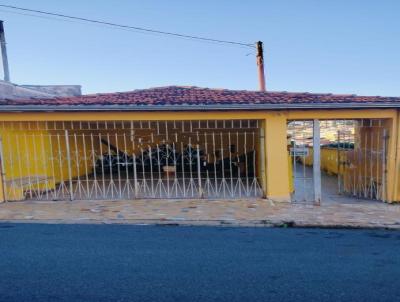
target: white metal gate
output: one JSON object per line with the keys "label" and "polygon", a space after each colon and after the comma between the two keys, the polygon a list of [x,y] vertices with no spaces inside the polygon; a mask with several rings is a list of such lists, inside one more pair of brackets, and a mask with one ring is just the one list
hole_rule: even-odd
{"label": "white metal gate", "polygon": [[127,121],[67,122],[37,122],[3,123],[2,136],[2,151],[6,200],[36,199],[41,200],[71,200],[157,198],[253,198],[262,196],[259,165],[261,161],[260,125],[258,120],[208,120],[204,121]]}
{"label": "white metal gate", "polygon": [[370,119],[366,120],[360,120],[355,122],[355,127],[356,131],[353,145],[349,144],[348,134],[341,131],[338,132],[338,141],[337,145],[338,151],[338,187],[339,193],[365,199],[374,199],[383,201],[387,200],[386,186],[387,184],[387,166],[388,130],[385,126],[385,120],[377,119]]}
{"label": "white metal gate", "polygon": [[387,120],[377,119],[358,120],[325,120],[318,122],[318,131],[316,132],[316,121],[290,121],[288,125],[288,133],[292,175],[292,200],[299,202],[313,202],[317,199],[318,183],[323,185],[321,194],[328,200],[338,200],[340,196],[354,197],[364,199],[386,200],[387,166],[387,159],[388,133]]}
{"label": "white metal gate", "polygon": [[299,120],[295,121],[290,121],[288,125],[289,150],[292,175],[292,201],[299,202],[315,202],[314,183],[314,173],[312,165],[312,159],[311,148],[313,145],[313,132],[314,122],[309,120]]}

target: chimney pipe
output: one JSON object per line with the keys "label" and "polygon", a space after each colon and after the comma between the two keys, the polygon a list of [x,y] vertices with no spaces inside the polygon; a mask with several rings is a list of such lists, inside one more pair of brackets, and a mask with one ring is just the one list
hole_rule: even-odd
{"label": "chimney pipe", "polygon": [[7,54],[6,44],[4,28],[2,19],[1,21],[0,19],[0,38],[1,50],[3,66],[4,76],[4,81],[9,82],[10,82],[10,78],[8,61]]}
{"label": "chimney pipe", "polygon": [[260,91],[266,91],[265,77],[264,70],[264,61],[263,48],[263,44],[261,41],[257,41],[259,42],[256,42],[257,55],[256,56],[258,69],[258,73],[259,85]]}

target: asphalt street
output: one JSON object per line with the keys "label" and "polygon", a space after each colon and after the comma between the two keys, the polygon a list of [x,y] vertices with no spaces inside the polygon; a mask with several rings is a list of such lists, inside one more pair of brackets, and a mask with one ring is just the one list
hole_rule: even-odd
{"label": "asphalt street", "polygon": [[379,230],[361,230],[272,228],[202,227],[105,225],[0,224],[0,301],[209,301],[398,301],[400,296],[400,232]]}

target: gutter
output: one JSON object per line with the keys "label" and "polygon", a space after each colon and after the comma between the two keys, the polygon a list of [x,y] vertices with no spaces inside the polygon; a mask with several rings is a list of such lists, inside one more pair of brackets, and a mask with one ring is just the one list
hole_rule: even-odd
{"label": "gutter", "polygon": [[356,109],[400,108],[400,102],[396,103],[390,102],[392,103],[349,103],[323,104],[319,103],[305,104],[237,104],[222,105],[220,104],[212,105],[74,105],[0,105],[0,112],[60,112],[105,111],[195,111],[244,110],[276,110],[299,109]]}

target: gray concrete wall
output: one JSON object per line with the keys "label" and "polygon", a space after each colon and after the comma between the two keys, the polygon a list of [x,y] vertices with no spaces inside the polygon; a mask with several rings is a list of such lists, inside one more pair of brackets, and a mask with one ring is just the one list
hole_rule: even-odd
{"label": "gray concrete wall", "polygon": [[40,92],[51,94],[55,96],[78,96],[82,94],[81,91],[81,86],[79,85],[23,85],[19,86],[21,87]]}
{"label": "gray concrete wall", "polygon": [[56,97],[77,96],[81,95],[81,85],[18,85],[0,80],[0,99],[15,99],[38,98],[49,98]]}

